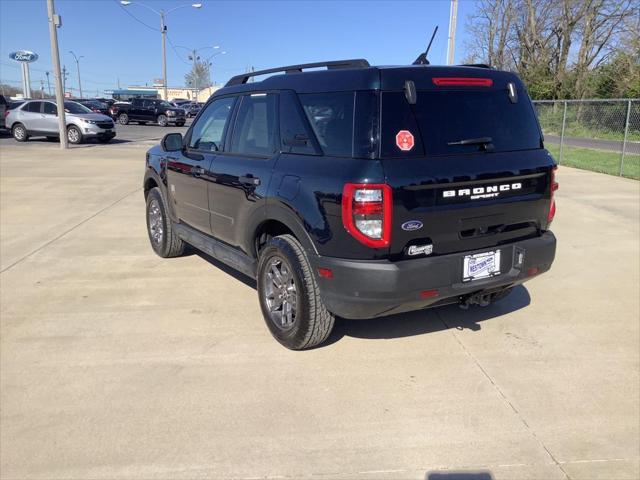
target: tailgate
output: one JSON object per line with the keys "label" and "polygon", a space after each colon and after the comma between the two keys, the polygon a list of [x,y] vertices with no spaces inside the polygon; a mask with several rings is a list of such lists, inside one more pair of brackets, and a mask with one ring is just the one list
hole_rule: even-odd
{"label": "tailgate", "polygon": [[550,176],[554,161],[545,149],[523,151],[425,158],[384,159],[383,164],[387,183],[393,187],[393,216],[390,254],[397,258],[407,258],[408,248],[413,245],[432,245],[434,255],[439,255],[486,248],[536,236],[546,229],[551,199]]}

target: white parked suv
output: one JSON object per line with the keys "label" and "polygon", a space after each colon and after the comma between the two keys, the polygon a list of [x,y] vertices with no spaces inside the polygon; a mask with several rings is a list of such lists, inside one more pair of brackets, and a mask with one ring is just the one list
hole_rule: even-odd
{"label": "white parked suv", "polygon": [[[16,140],[22,142],[27,141],[30,137],[43,136],[50,140],[59,139],[59,127],[56,102],[48,100],[31,100],[12,110],[6,116],[6,128],[10,130]],[[106,115],[95,113],[77,102],[65,101],[64,104],[67,127],[67,138],[70,143],[77,144],[86,139],[95,138],[101,142],[106,143],[116,136],[114,121]]]}

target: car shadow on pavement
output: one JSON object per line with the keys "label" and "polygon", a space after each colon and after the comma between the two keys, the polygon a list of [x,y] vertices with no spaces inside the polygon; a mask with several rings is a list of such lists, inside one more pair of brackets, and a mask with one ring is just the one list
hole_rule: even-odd
{"label": "car shadow on pavement", "polygon": [[[453,328],[461,330],[466,329],[477,331],[481,329],[480,323],[524,308],[530,304],[531,298],[526,288],[519,284],[504,298],[486,307],[472,306],[465,311],[456,305],[450,305],[365,320],[352,320],[341,318],[336,318],[336,322],[333,330],[329,337],[319,348],[335,343],[345,336],[366,339],[392,339],[426,334]],[[189,247],[185,254],[198,256],[250,288],[257,290],[257,285],[255,280],[239,272],[205,253],[194,248]],[[459,477],[465,480],[472,480],[465,477]],[[477,477],[481,480],[486,477]]]}
{"label": "car shadow on pavement", "polygon": [[451,472],[427,472],[424,480],[493,480],[494,478],[490,471],[486,471],[466,472],[459,472],[453,471]]}
{"label": "car shadow on pavement", "polygon": [[472,306],[466,311],[455,305],[450,305],[365,320],[337,319],[334,329],[328,340],[323,345],[335,343],[345,336],[366,339],[389,339],[420,335],[431,333],[452,328],[476,331],[480,330],[482,322],[508,314],[530,305],[530,296],[525,286],[519,285],[506,297],[486,307]]}

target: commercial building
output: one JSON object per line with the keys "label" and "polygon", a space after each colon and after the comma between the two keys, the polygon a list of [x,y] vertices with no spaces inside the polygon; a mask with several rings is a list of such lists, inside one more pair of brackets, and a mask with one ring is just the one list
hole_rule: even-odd
{"label": "commercial building", "polygon": [[125,89],[108,90],[105,93],[112,95],[114,99],[121,100],[128,100],[132,98],[159,98],[165,100],[183,99],[201,102],[206,102],[211,95],[221,87],[217,86],[212,86],[197,90],[197,101],[196,98],[196,90],[192,88],[180,87],[168,87],[167,92],[168,98],[164,99],[162,86],[155,85],[153,86],[130,86]]}

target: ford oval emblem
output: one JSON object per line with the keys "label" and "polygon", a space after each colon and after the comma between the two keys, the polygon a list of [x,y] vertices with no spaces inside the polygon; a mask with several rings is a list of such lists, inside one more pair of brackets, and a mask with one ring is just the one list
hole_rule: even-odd
{"label": "ford oval emblem", "polygon": [[39,58],[37,54],[33,52],[25,50],[18,50],[18,51],[10,53],[9,57],[13,60],[17,62],[29,63],[34,62]]}
{"label": "ford oval emblem", "polygon": [[401,228],[406,231],[413,231],[421,229],[423,227],[423,223],[419,221],[415,220],[411,220],[413,221],[408,221],[402,224]]}

